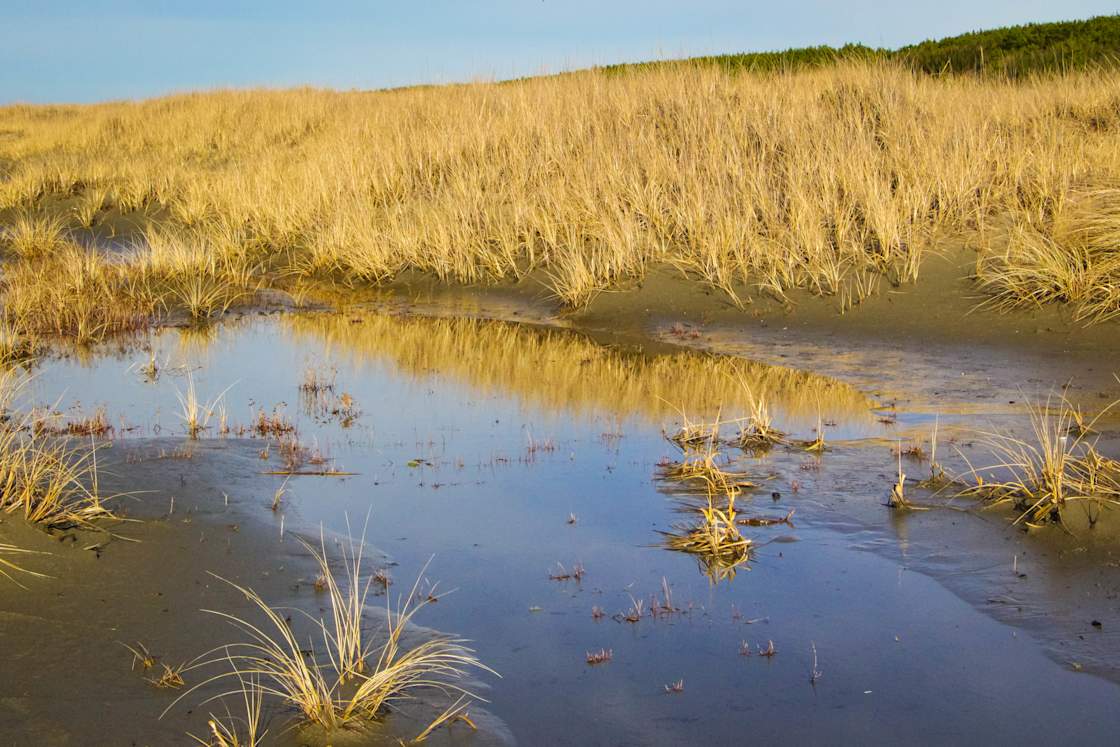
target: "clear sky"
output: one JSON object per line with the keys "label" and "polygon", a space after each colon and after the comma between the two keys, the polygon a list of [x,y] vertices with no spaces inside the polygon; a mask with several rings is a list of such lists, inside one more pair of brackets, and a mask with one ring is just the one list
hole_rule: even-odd
{"label": "clear sky", "polygon": [[856,42],[888,47],[1012,23],[1078,18],[1120,12],[1120,2],[1099,0],[943,0],[915,3],[898,0],[765,0],[734,2],[727,0],[495,0],[489,1],[383,0],[261,0],[247,3],[234,0],[0,0],[0,104],[15,101],[53,102],[145,97],[169,92],[219,87],[316,85],[344,89],[510,77],[606,63],[712,53],[782,49],[794,46]]}

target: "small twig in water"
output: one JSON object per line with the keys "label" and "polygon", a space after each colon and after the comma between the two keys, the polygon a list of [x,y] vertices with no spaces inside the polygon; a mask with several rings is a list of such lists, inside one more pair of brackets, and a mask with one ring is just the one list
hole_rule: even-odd
{"label": "small twig in water", "polygon": [[810,679],[810,683],[815,686],[816,683],[824,674],[819,670],[818,665],[817,651],[815,646],[815,642],[811,642],[812,659],[812,663]]}

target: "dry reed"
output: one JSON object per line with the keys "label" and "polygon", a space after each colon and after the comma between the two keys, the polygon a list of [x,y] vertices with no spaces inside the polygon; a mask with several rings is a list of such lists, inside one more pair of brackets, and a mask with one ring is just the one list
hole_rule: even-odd
{"label": "dry reed", "polygon": [[27,521],[53,527],[79,525],[90,526],[94,520],[111,516],[98,491],[96,445],[91,437],[88,447],[83,441],[55,435],[55,429],[45,426],[36,410],[21,412],[15,409],[16,401],[28,379],[12,369],[0,370],[0,413],[5,415],[0,424],[0,511],[21,516]]}
{"label": "dry reed", "polygon": [[25,588],[16,578],[13,574],[23,574],[36,577],[45,577],[43,574],[29,570],[11,560],[11,556],[23,556],[33,554],[39,554],[5,542],[0,542],[0,576],[5,578],[19,586]]}
{"label": "dry reed", "polygon": [[252,590],[228,581],[264,617],[261,625],[222,611],[205,610],[232,623],[248,640],[219,647],[188,666],[187,671],[225,663],[229,668],[202,681],[173,703],[202,686],[235,677],[247,697],[272,697],[297,710],[302,721],[330,731],[355,727],[382,716],[399,703],[426,691],[437,692],[454,699],[431,723],[446,723],[465,711],[466,705],[479,697],[462,682],[472,668],[492,673],[459,638],[435,634],[407,648],[403,636],[418,612],[437,599],[434,588],[422,596],[419,592],[422,573],[405,598],[399,600],[395,612],[387,604],[385,635],[378,648],[366,642],[361,619],[371,580],[361,578],[361,555],[352,542],[346,555],[347,589],[340,588],[326,559],[325,544],[317,551],[310,547],[330,593],[331,623],[302,615],[324,642],[325,656],[310,655],[283,611],[270,606]]}
{"label": "dry reed", "polygon": [[[735,74],[712,67],[677,65],[607,75],[595,70],[499,85],[487,83],[378,92],[228,91],[88,106],[0,107],[0,127],[13,135],[0,144],[6,175],[0,186],[0,217],[17,273],[6,281],[10,315],[67,334],[96,334],[169,310],[204,317],[251,298],[262,285],[287,289],[310,275],[349,283],[381,283],[412,271],[464,283],[539,276],[565,304],[580,305],[661,265],[722,290],[730,301],[743,305],[759,293],[786,299],[795,288],[839,297],[845,309],[887,284],[914,281],[929,250],[949,235],[982,249],[978,278],[1000,307],[1057,300],[1074,302],[1086,321],[1107,318],[1120,307],[1114,245],[1120,210],[1115,184],[1120,174],[1114,71],[1097,70],[1015,80],[917,74],[889,62],[854,62],[782,74]],[[134,249],[113,254],[78,249],[71,237],[104,220],[135,222]],[[49,321],[81,283],[122,311],[107,319],[98,304],[79,307],[64,324]]]}
{"label": "dry reed", "polygon": [[1120,506],[1120,462],[1101,455],[1096,448],[1096,440],[1090,436],[1097,421],[1120,401],[1112,402],[1086,424],[1080,411],[1063,395],[1056,397],[1051,395],[1042,403],[1028,402],[1031,432],[1030,438],[1022,438],[1007,432],[989,432],[981,434],[980,442],[990,450],[996,460],[993,464],[978,468],[969,465],[972,485],[961,492],[966,495],[975,495],[997,503],[1010,503],[1020,514],[1015,523],[1040,524],[1048,521],[1063,523],[1063,513],[1071,503],[1086,503],[1115,507]]}

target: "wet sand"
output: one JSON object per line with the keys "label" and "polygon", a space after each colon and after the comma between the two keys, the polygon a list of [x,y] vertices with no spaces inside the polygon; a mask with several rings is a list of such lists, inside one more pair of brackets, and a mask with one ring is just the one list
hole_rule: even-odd
{"label": "wet sand", "polygon": [[[215,647],[243,639],[228,622],[202,610],[218,610],[258,622],[259,614],[242,594],[212,574],[257,591],[269,603],[284,605],[299,626],[297,608],[319,617],[327,600],[313,588],[319,569],[298,542],[298,529],[280,534],[280,521],[269,509],[273,494],[272,481],[261,477],[257,445],[247,441],[221,442],[166,438],[116,444],[102,453],[102,480],[107,493],[136,492],[115,502],[123,521],[103,524],[106,533],[77,530],[48,534],[7,516],[0,525],[0,538],[43,555],[21,556],[20,564],[50,578],[18,577],[26,591],[5,585],[0,610],[0,635],[5,653],[4,692],[0,700],[0,745],[167,745],[192,743],[187,733],[205,736],[208,713],[226,716],[222,702],[202,703],[232,687],[229,681],[201,688],[160,717],[179,695],[222,667],[184,672],[185,688],[161,690],[149,682],[163,671],[135,666],[127,646],[144,645],[160,662],[176,667]],[[395,714],[372,735],[334,736],[333,744],[395,743],[420,731],[432,709],[420,702],[406,713]],[[272,730],[265,744],[314,745],[326,742],[296,731],[282,734],[292,712],[274,706],[265,711]],[[512,741],[504,726],[480,707],[470,712],[482,731],[471,736],[470,744],[497,745]],[[384,596],[372,597],[367,621],[375,635],[384,618]],[[457,744],[461,727],[433,735],[434,744]],[[368,561],[378,568],[389,561],[371,548]],[[306,538],[316,544],[317,532],[307,531]]]}

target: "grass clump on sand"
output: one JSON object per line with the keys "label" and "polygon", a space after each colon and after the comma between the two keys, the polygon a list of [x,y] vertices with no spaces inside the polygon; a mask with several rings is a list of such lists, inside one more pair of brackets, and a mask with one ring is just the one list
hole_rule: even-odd
{"label": "grass clump on sand", "polygon": [[971,484],[962,494],[979,496],[997,503],[1010,503],[1020,514],[1015,523],[1039,524],[1049,522],[1064,523],[1064,513],[1073,503],[1120,508],[1120,462],[1099,454],[1092,436],[1094,423],[1118,402],[1111,403],[1086,424],[1082,413],[1064,395],[1055,399],[1049,396],[1044,403],[1028,403],[1032,433],[1030,438],[1021,438],[1006,432],[983,433],[981,441],[993,454],[997,463],[982,468],[970,467]]}
{"label": "grass clump on sand", "polygon": [[75,526],[90,526],[97,519],[111,516],[98,492],[96,456],[96,446],[54,434],[51,429],[43,427],[36,412],[21,414],[13,409],[14,401],[26,380],[13,370],[0,371],[0,412],[5,416],[0,422],[0,511],[21,516],[29,522],[52,527]]}
{"label": "grass clump on sand", "polygon": [[12,220],[3,237],[3,245],[8,251],[21,258],[48,256],[65,248],[68,244],[66,222],[58,216],[38,216],[28,213],[21,213]]}
{"label": "grass clump on sand", "polygon": [[0,245],[9,251],[1,286],[4,323],[25,335],[48,335],[72,338],[80,342],[93,342],[114,334],[135,332],[159,320],[177,316],[200,322],[220,315],[235,305],[252,300],[264,283],[262,267],[252,249],[243,245],[239,236],[220,232],[210,233],[150,226],[124,250],[111,253],[79,244],[65,224],[58,219],[19,216]]}
{"label": "grass clump on sand", "polygon": [[[445,697],[450,701],[421,734],[425,738],[435,727],[455,720],[477,696],[464,681],[471,670],[494,672],[479,661],[464,640],[440,634],[431,635],[410,646],[405,643],[406,630],[419,612],[438,597],[433,589],[421,595],[419,579],[392,611],[387,601],[385,629],[379,641],[363,628],[362,614],[373,577],[362,571],[362,553],[351,540],[349,550],[344,552],[345,580],[340,584],[327,558],[325,542],[317,549],[307,545],[318,564],[331,608],[328,621],[301,614],[313,633],[307,641],[299,636],[283,610],[269,606],[255,591],[226,581],[243,594],[260,615],[259,623],[221,611],[205,610],[230,622],[246,636],[246,641],[221,646],[190,665],[187,670],[224,664],[229,668],[204,680],[174,702],[204,685],[236,678],[234,691],[256,703],[256,698],[274,698],[298,712],[300,722],[329,732],[367,727],[404,701],[429,692]],[[322,648],[316,652],[314,639],[321,638]]]}
{"label": "grass clump on sand", "polygon": [[5,321],[24,335],[51,335],[69,337],[81,342],[97,341],[110,334],[140,330],[147,324],[155,310],[153,303],[124,266],[108,263],[90,250],[68,243],[49,254],[35,258],[23,258],[6,262],[0,283]]}

